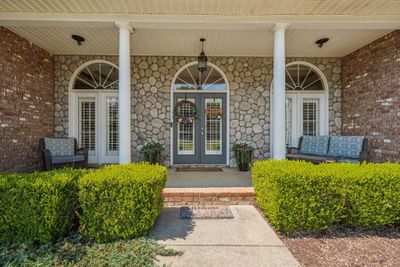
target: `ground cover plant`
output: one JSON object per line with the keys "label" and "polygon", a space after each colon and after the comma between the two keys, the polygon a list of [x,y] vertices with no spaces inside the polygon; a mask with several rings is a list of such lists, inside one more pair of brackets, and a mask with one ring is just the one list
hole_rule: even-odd
{"label": "ground cover plant", "polygon": [[0,245],[0,266],[16,267],[17,266],[105,266],[128,266],[137,267],[156,266],[156,256],[170,256],[181,255],[181,252],[167,248],[165,246],[157,244],[154,240],[143,238],[105,243],[100,243],[92,242],[76,234],[70,236],[55,243],[49,243],[41,245],[30,242],[5,245]]}

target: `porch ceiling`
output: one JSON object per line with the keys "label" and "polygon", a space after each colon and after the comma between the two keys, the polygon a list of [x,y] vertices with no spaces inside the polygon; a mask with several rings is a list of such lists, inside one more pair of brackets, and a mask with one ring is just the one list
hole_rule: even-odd
{"label": "porch ceiling", "polygon": [[[115,21],[129,21],[136,31],[132,38],[132,55],[143,55],[197,56],[200,49],[199,37],[207,38],[205,50],[209,56],[271,56],[273,52],[273,25],[277,22],[290,22],[286,39],[286,52],[288,56],[343,56],[400,27],[400,0],[394,0],[230,0],[115,0],[111,1],[105,0],[1,0],[0,5],[0,26],[5,26],[25,38],[54,54],[65,54],[118,55],[118,30],[114,25]],[[79,47],[71,38],[72,33],[82,35],[87,41]],[[329,37],[330,41],[321,49],[313,43],[321,37]]]}
{"label": "porch ceiling", "polygon": [[[226,29],[222,30],[174,29],[143,29],[139,28],[131,38],[132,43],[131,48],[132,55],[158,55],[181,56],[197,56],[200,50],[199,38],[204,36],[207,40],[205,47],[206,54],[210,56],[271,56],[273,52],[273,32],[267,29],[239,30],[232,30]],[[54,54],[118,55],[118,30],[113,27],[94,28],[72,27],[8,27],[13,31],[48,51]],[[385,29],[363,30],[337,30],[333,29],[293,30],[288,29],[286,37],[286,50],[288,56],[332,57],[343,56],[392,31]],[[317,47],[313,42],[322,37],[329,37],[330,41],[322,48]],[[79,34],[87,40],[80,46],[71,38],[71,34]]]}

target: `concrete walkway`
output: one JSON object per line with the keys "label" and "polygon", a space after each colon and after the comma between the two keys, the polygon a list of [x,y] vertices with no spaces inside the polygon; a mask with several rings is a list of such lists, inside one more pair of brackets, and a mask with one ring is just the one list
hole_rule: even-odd
{"label": "concrete walkway", "polygon": [[250,172],[241,172],[234,168],[223,168],[223,172],[178,172],[174,169],[168,169],[168,175],[167,188],[195,188],[202,187],[200,188],[211,187],[251,187],[252,185]]}
{"label": "concrete walkway", "polygon": [[247,266],[283,266],[287,267],[296,266],[300,266],[266,221],[262,217],[260,213],[252,206],[243,205],[241,206],[230,206],[234,215],[235,219],[207,219],[183,220],[179,218],[179,208],[165,208],[151,233],[151,237],[157,240],[161,244],[183,251],[185,255],[178,257],[159,257],[160,264],[171,264],[176,267],[179,266],[208,266],[228,267],[238,266],[242,267]]}

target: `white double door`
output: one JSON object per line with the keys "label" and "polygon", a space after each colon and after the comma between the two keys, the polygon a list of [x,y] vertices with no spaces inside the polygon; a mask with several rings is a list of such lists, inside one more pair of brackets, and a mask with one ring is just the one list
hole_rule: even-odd
{"label": "white double door", "polygon": [[73,94],[73,118],[73,136],[77,139],[80,146],[88,148],[89,152],[89,163],[118,163],[119,141],[118,106],[118,93],[112,92],[79,92]]}
{"label": "white double door", "polygon": [[286,136],[286,144],[290,147],[297,147],[299,138],[304,135],[311,136],[324,135],[328,135],[328,119],[326,98],[324,94],[296,92],[286,92],[286,99],[285,107],[286,111],[286,120],[285,124]]}

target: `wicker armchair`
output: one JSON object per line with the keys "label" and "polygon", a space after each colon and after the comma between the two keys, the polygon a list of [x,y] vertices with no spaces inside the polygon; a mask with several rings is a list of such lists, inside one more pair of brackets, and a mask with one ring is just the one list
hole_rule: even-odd
{"label": "wicker armchair", "polygon": [[43,161],[45,170],[49,170],[60,167],[69,166],[76,168],[87,168],[88,162],[88,152],[87,148],[78,148],[77,144],[77,140],[74,138],[42,138],[39,142],[40,148],[43,154]]}

